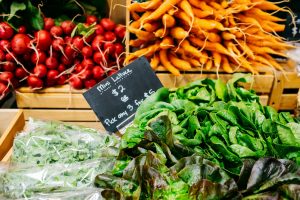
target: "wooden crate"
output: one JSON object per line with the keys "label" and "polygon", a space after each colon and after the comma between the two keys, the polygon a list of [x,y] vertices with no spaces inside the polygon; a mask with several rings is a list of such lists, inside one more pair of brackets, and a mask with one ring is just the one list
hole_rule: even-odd
{"label": "wooden crate", "polygon": [[25,123],[23,111],[19,109],[0,109],[0,160],[3,161],[8,161],[9,158],[12,152],[13,141],[15,136],[19,131],[23,130]]}
{"label": "wooden crate", "polygon": [[276,109],[276,110],[283,111],[288,111],[294,113],[295,110],[296,112],[297,106],[297,102],[298,94],[300,91],[300,76],[297,71],[295,66],[296,66],[294,62],[290,60],[284,66],[285,71],[283,72],[277,72],[275,76],[275,79],[272,91],[270,98],[270,105]]}

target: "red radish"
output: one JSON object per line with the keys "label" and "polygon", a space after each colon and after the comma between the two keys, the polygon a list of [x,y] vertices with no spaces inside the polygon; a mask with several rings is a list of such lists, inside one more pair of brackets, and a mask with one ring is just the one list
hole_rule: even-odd
{"label": "red radish", "polygon": [[0,43],[0,50],[5,51],[3,52],[7,52],[7,48],[9,50],[11,50],[11,43],[7,40],[1,40]]}
{"label": "red radish", "polygon": [[9,72],[15,72],[13,71],[17,68],[16,67],[15,63],[8,61],[6,61],[3,65],[3,70]]}
{"label": "red radish", "polygon": [[93,77],[97,80],[99,80],[103,79],[105,73],[102,67],[98,66],[95,66],[92,71],[93,73]]}
{"label": "red radish", "polygon": [[5,55],[6,62],[7,61],[14,61],[14,57],[16,57],[16,55],[12,52],[8,53]]}
{"label": "red radish", "polygon": [[89,58],[93,55],[93,51],[92,47],[86,46],[84,46],[81,51],[82,54],[84,58]]}
{"label": "red radish", "polygon": [[114,30],[115,26],[115,23],[113,21],[108,18],[104,18],[102,19],[101,19],[100,23],[102,26],[106,31],[110,31]]}
{"label": "red radish", "polygon": [[116,49],[113,43],[111,42],[106,42],[104,45],[104,51],[111,55],[114,55]]}
{"label": "red radish", "polygon": [[39,64],[35,66],[33,72],[34,72],[34,76],[35,74],[38,78],[42,78],[46,76],[47,74],[47,67],[43,64]]}
{"label": "red radish", "polygon": [[75,25],[72,21],[68,20],[67,21],[63,21],[61,24],[61,26],[63,30],[64,34],[69,35],[70,35],[75,27]]}
{"label": "red radish", "polygon": [[124,52],[124,48],[122,44],[118,43],[116,43],[114,44],[115,50],[115,55],[119,56],[120,54]]}
{"label": "red radish", "polygon": [[92,42],[92,47],[93,51],[99,51],[99,47],[101,50],[101,47],[104,42],[104,36],[100,35],[97,35]]}
{"label": "red radish", "polygon": [[5,53],[3,52],[5,51],[0,50],[0,62],[5,61],[6,57]]}
{"label": "red radish", "polygon": [[108,72],[108,76],[110,76],[116,73],[118,71],[116,69],[112,69]]}
{"label": "red radish", "polygon": [[87,69],[83,69],[85,70],[79,73],[79,77],[83,80],[86,80],[92,78],[93,75],[92,70]]}
{"label": "red radish", "polygon": [[33,52],[31,56],[31,60],[32,64],[38,64],[45,63],[47,56],[45,52],[40,50],[37,50],[37,51],[39,53]]}
{"label": "red radish", "polygon": [[84,69],[82,65],[81,64],[77,64],[74,69],[75,71],[75,73],[79,73]]}
{"label": "red radish", "polygon": [[59,26],[53,26],[50,30],[51,35],[57,37],[61,36],[63,33],[63,29]]}
{"label": "red radish", "polygon": [[30,52],[23,54],[23,56],[22,57],[24,62],[31,62],[31,56]]}
{"label": "red radish", "polygon": [[9,87],[8,89],[7,85],[5,85],[5,84],[0,82],[0,99],[4,97],[9,91]]}
{"label": "red radish", "polygon": [[73,39],[73,38],[69,36],[65,36],[67,37],[64,37],[65,44],[71,44]]}
{"label": "red radish", "polygon": [[88,58],[89,59],[84,59],[81,63],[82,67],[85,69],[92,69],[94,67],[94,63],[92,59]]}
{"label": "red radish", "polygon": [[18,33],[20,34],[16,34],[11,41],[11,47],[14,53],[19,54],[17,55],[24,54],[30,51],[30,43],[31,39],[27,35]]}
{"label": "red radish", "polygon": [[15,73],[14,73],[16,77],[16,78],[21,79],[25,78],[27,75],[27,73],[22,67],[18,67],[15,71]]}
{"label": "red radish", "polygon": [[25,26],[23,26],[23,25],[18,28],[18,33],[22,33],[25,34],[27,30]]}
{"label": "red radish", "polygon": [[0,82],[6,83],[11,82],[14,77],[13,73],[9,72],[1,72],[0,75]]}
{"label": "red radish", "polygon": [[47,73],[47,79],[50,80],[56,80],[58,75],[59,75],[59,72],[56,70],[51,69],[51,71],[50,69]]}
{"label": "red radish", "polygon": [[115,41],[116,40],[116,36],[115,33],[111,32],[106,32],[104,35],[105,42],[106,41]]}
{"label": "red radish", "polygon": [[117,25],[114,31],[114,32],[119,39],[124,39],[126,33],[126,29],[125,26],[118,24],[120,25]]}
{"label": "red radish", "polygon": [[66,83],[67,77],[66,75],[62,75],[58,77],[56,82],[57,82],[58,85],[64,85]]}
{"label": "red radish", "polygon": [[45,50],[49,49],[50,45],[52,44],[52,40],[51,36],[49,32],[45,30],[41,30],[39,31],[38,31],[35,38],[37,43],[37,48],[42,49],[40,50]]}
{"label": "red radish", "polygon": [[58,68],[57,69],[60,73],[66,70],[66,68],[64,64],[59,64]]}
{"label": "red radish", "polygon": [[6,39],[6,40],[11,38],[12,37],[14,32],[12,27],[7,23],[5,22],[1,22],[0,25],[0,39]]}
{"label": "red radish", "polygon": [[66,47],[65,45],[64,51],[65,55],[70,59],[74,59],[77,55],[77,53],[74,49],[74,48],[71,47],[73,46],[68,45]]}
{"label": "red radish", "polygon": [[29,75],[31,76],[28,76],[27,81],[28,84],[31,88],[36,89],[41,89],[43,86],[43,81],[37,77],[33,75]]}
{"label": "red radish", "polygon": [[57,59],[55,59],[57,58],[53,56],[48,58],[47,58],[45,62],[45,66],[46,64],[47,68],[52,69],[56,69],[57,68],[59,64]]}
{"label": "red radish", "polygon": [[86,18],[86,23],[90,25],[91,24],[95,23],[96,22],[97,24],[98,18],[94,15],[88,15]]}
{"label": "red radish", "polygon": [[95,27],[95,33],[98,35],[103,35],[104,31],[103,27],[99,24],[98,23]]}
{"label": "red radish", "polygon": [[61,63],[67,66],[69,66],[73,64],[73,60],[67,58],[63,56],[61,56],[60,59]]}
{"label": "red radish", "polygon": [[72,43],[73,47],[79,50],[81,50],[83,48],[84,44],[83,38],[80,36],[75,36],[72,41]]}
{"label": "red radish", "polygon": [[55,23],[54,19],[50,18],[44,18],[44,30],[50,31],[50,30],[54,25],[55,27]]}
{"label": "red radish", "polygon": [[46,78],[46,82],[44,83],[46,83],[46,87],[51,87],[55,85],[56,85],[57,81],[56,79],[52,79]]}
{"label": "red radish", "polygon": [[87,43],[91,43],[95,37],[96,36],[95,31],[94,33],[87,37],[84,37],[84,41]]}
{"label": "red radish", "polygon": [[80,64],[82,61],[82,59],[78,58],[74,58],[76,59],[72,62],[75,64]]}
{"label": "red radish", "polygon": [[52,48],[56,51],[62,51],[63,49],[64,44],[64,40],[61,38],[56,38],[58,39],[54,39],[52,42]]}
{"label": "red radish", "polygon": [[72,75],[69,81],[69,83],[73,88],[78,89],[82,89],[83,85],[81,79],[76,75]]}
{"label": "red radish", "polygon": [[[60,53],[54,50],[53,49],[51,53],[51,51],[50,49],[48,53],[51,57],[54,57],[58,59],[60,55]],[[52,53],[52,56],[51,55]]]}
{"label": "red radish", "polygon": [[108,56],[107,52],[106,54],[99,52],[95,52],[93,56],[93,59],[95,63],[99,65],[104,64],[108,61]]}
{"label": "red radish", "polygon": [[84,83],[86,89],[90,89],[91,88],[95,85],[96,85],[97,81],[96,83],[96,80],[92,79],[88,80],[87,79]]}

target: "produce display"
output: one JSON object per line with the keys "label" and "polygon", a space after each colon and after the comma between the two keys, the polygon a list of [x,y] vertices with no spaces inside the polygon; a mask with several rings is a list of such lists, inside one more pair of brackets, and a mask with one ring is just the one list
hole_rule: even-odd
{"label": "produce display", "polygon": [[10,161],[12,165],[5,171],[0,174],[0,199],[6,198],[11,199],[21,198],[30,199],[37,199],[49,197],[53,198],[66,197],[73,199],[91,195],[96,192],[93,186],[95,176],[100,173],[103,173],[111,170],[119,153],[119,139],[113,135],[104,134],[92,129],[63,124],[58,122],[49,122],[30,120],[27,125],[26,129],[15,138],[13,149],[13,154]]}
{"label": "produce display", "polygon": [[222,68],[225,72],[231,73],[240,68],[244,69],[255,74],[261,69],[271,67],[277,70],[282,70],[282,68],[272,56],[277,56],[286,57],[285,50],[293,47],[285,42],[277,33],[285,30],[284,20],[274,15],[279,11],[290,13],[288,9],[279,7],[277,2],[273,2],[265,0],[235,0],[231,1],[223,0],[219,1],[213,0],[170,0],[166,1],[154,0],[140,2],[135,0],[128,6],[131,16],[131,22],[128,29],[131,34],[131,39],[129,44],[135,51],[129,54],[126,58],[127,64],[139,56],[145,55],[149,60],[153,69],[165,69],[176,75],[180,75],[180,71],[186,71],[196,67],[200,67],[209,70],[215,67],[217,71]]}
{"label": "produce display", "polygon": [[[123,66],[124,54],[124,40],[126,29],[124,25],[116,24],[108,18],[99,18],[95,15],[86,14],[85,17],[77,21],[70,19],[62,20],[58,18],[43,17],[39,16],[32,17],[35,21],[31,22],[31,26],[19,25],[12,20],[17,17],[14,12],[11,17],[7,17],[0,21],[0,96],[2,97],[10,91],[10,88],[16,88],[20,86],[28,85],[34,90],[57,85],[62,85],[68,83],[75,89],[90,88],[106,77],[114,73]],[[16,11],[16,15],[24,8],[25,11],[31,8],[36,8],[28,0],[28,4],[12,2],[10,12]],[[21,13],[25,18],[29,13]]]}
{"label": "produce display", "polygon": [[225,84],[220,80],[205,79],[197,81],[176,89],[161,88],[149,98],[144,101],[137,111],[133,125],[127,129],[121,140],[121,151],[111,173],[101,174],[96,177],[95,183],[98,187],[113,190],[123,198],[144,199],[299,199],[300,179],[300,123],[289,114],[284,112],[278,113],[270,107],[261,105],[258,97],[255,93],[238,86],[238,83],[250,81],[251,75],[235,74],[233,78]]}

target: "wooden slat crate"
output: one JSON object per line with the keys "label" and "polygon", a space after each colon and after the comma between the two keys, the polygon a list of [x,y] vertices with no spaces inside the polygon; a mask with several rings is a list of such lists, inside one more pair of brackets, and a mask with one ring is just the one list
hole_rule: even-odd
{"label": "wooden slat crate", "polygon": [[270,97],[270,105],[276,109],[282,111],[288,111],[294,113],[295,110],[296,112],[298,94],[300,91],[300,77],[296,69],[295,64],[293,61],[289,60],[284,66],[285,71],[283,72],[277,72],[276,74],[271,96]]}
{"label": "wooden slat crate", "polygon": [[12,152],[12,147],[14,138],[17,133],[18,132],[22,130],[25,125],[24,115],[22,110],[16,109],[0,109],[0,161],[8,161],[9,158]]}

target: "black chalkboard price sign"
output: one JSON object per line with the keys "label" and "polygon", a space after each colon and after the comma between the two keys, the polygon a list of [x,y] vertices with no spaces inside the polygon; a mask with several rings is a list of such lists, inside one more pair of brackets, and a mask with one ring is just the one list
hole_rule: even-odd
{"label": "black chalkboard price sign", "polygon": [[161,82],[152,70],[149,63],[145,57],[141,57],[111,76],[105,79],[83,94],[85,98],[107,131],[114,132],[120,130],[131,122],[134,118],[135,112],[144,99],[154,93],[158,89],[162,87]]}

